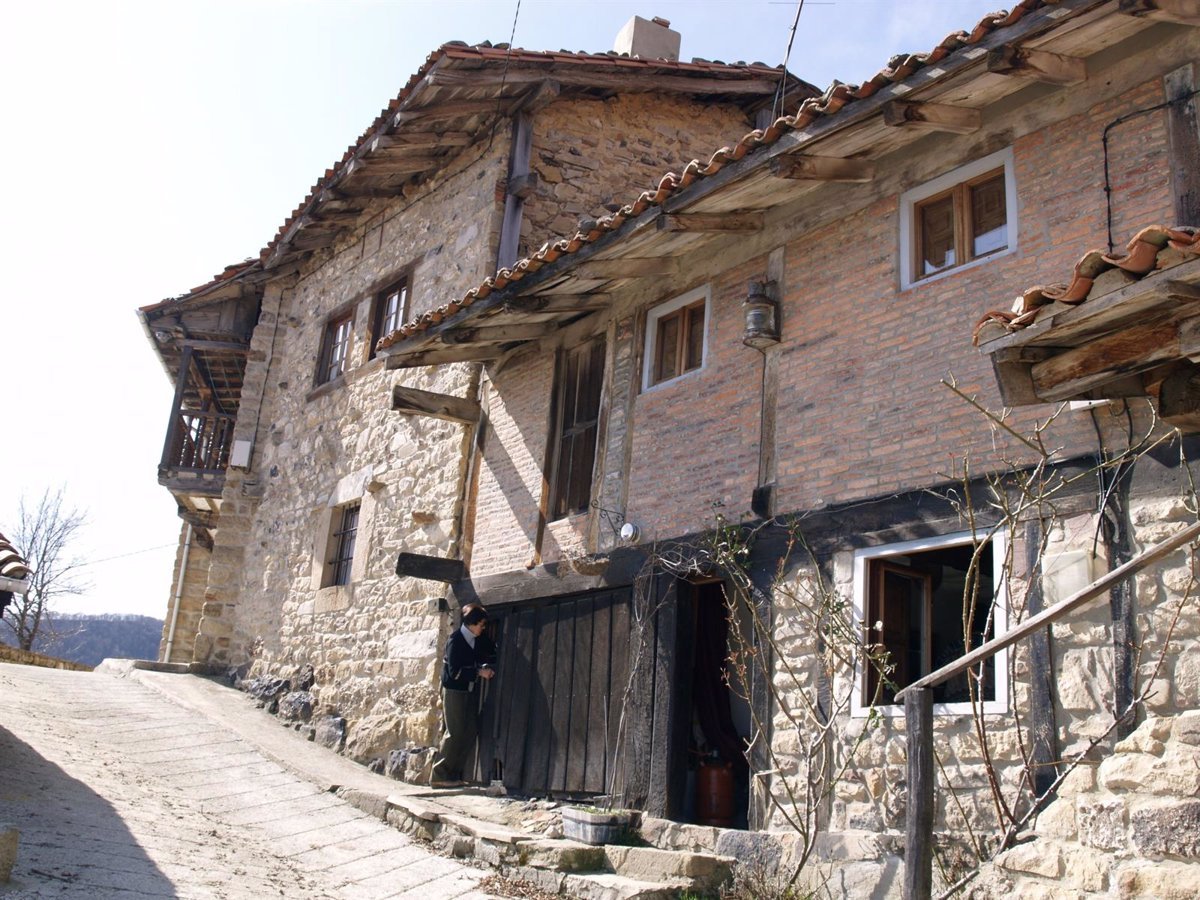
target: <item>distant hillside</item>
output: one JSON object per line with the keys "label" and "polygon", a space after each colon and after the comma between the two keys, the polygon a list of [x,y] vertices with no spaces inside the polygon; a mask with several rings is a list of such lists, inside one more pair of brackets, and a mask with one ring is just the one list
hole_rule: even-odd
{"label": "distant hillside", "polygon": [[[39,635],[32,649],[37,652],[91,666],[98,665],[104,658],[157,659],[164,621],[146,616],[109,614],[101,615],[76,615],[56,614],[53,618],[53,635]],[[0,642],[14,644],[11,631],[7,626],[0,626]]]}

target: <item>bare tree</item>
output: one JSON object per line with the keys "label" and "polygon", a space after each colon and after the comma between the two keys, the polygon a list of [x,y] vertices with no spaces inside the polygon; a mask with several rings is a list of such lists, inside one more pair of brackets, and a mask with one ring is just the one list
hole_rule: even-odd
{"label": "bare tree", "polygon": [[24,595],[14,595],[12,602],[3,612],[3,623],[11,629],[17,645],[23,650],[31,650],[37,637],[49,633],[52,621],[51,602],[59,596],[80,594],[90,586],[78,573],[84,563],[72,552],[71,545],[86,522],[86,514],[76,508],[64,505],[64,488],[54,491],[46,490],[36,505],[30,505],[23,495],[20,501],[17,524],[12,536],[12,542],[25,559],[32,572],[29,578],[29,592]]}

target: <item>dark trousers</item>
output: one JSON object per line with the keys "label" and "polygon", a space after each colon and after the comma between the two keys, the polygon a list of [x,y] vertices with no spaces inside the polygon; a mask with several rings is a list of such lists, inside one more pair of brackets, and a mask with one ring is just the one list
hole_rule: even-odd
{"label": "dark trousers", "polygon": [[475,693],[442,688],[444,732],[432,772],[432,781],[460,780],[463,776],[463,764],[474,747],[478,732],[478,700]]}

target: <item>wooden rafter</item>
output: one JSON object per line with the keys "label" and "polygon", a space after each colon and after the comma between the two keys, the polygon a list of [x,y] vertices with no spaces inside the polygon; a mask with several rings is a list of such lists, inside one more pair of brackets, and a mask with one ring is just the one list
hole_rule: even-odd
{"label": "wooden rafter", "polygon": [[1120,12],[1133,16],[1193,26],[1200,25],[1200,0],[1121,0],[1119,7]]}
{"label": "wooden rafter", "polygon": [[937,103],[894,100],[883,107],[883,120],[885,125],[918,130],[938,131],[960,134],[969,134],[981,128],[982,118],[980,110]]}
{"label": "wooden rafter", "polygon": [[392,391],[392,410],[399,412],[425,416],[464,424],[473,425],[479,419],[480,407],[476,400],[395,385]]}
{"label": "wooden rafter", "polygon": [[994,74],[1017,76],[1057,85],[1070,85],[1082,83],[1087,79],[1086,63],[1084,59],[1010,44],[992,49],[987,53],[987,70]]}
{"label": "wooden rafter", "polygon": [[676,232],[730,233],[754,233],[762,230],[764,226],[764,214],[760,212],[704,214],[664,214],[658,218],[656,226],[659,231]]}
{"label": "wooden rafter", "polygon": [[864,183],[873,180],[875,175],[874,163],[863,160],[832,157],[802,156],[781,156],[770,161],[770,172],[777,177],[792,180],[804,180],[851,183]]}

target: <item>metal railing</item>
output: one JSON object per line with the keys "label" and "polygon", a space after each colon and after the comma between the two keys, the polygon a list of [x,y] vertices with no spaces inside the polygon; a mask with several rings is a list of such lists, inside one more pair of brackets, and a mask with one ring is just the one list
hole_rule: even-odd
{"label": "metal railing", "polygon": [[1091,584],[982,645],[897,692],[896,700],[904,700],[908,764],[908,799],[906,817],[906,841],[903,897],[907,900],[930,900],[932,889],[933,824],[935,805],[935,762],[933,746],[933,687],[984,662],[998,652],[1043,629],[1179,548],[1200,538],[1200,522],[1196,522],[1167,539],[1149,548]]}

